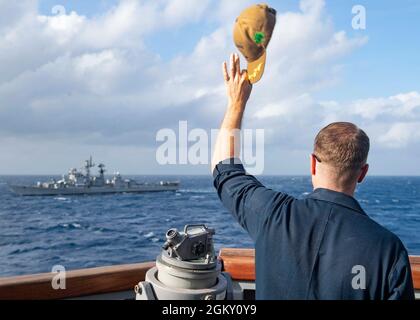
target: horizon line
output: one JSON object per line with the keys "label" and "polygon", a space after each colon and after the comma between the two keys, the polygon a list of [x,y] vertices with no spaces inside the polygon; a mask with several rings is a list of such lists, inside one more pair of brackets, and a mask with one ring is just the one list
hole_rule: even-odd
{"label": "horizon line", "polygon": [[[183,176],[212,176],[211,172],[207,174],[196,173],[198,174],[192,173],[179,174],[171,173],[126,173],[120,175],[125,176],[178,176],[176,177]],[[61,176],[64,174],[46,173],[0,173],[0,176]],[[366,177],[420,177],[420,174],[370,174]],[[254,175],[260,177],[269,176],[274,177],[272,176],[285,177],[310,177],[310,174],[273,174],[267,173],[269,174]],[[113,176],[113,174],[105,174],[105,176]]]}

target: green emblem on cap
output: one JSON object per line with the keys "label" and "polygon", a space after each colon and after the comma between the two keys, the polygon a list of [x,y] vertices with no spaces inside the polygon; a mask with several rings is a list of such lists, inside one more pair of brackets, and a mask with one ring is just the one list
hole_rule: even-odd
{"label": "green emblem on cap", "polygon": [[263,32],[256,32],[254,36],[254,40],[256,44],[260,44],[264,41],[265,35]]}

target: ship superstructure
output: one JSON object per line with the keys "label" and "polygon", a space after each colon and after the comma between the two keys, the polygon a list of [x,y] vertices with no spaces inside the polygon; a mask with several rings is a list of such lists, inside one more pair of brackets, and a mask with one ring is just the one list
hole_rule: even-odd
{"label": "ship superstructure", "polygon": [[53,179],[47,182],[39,182],[35,185],[29,186],[10,185],[10,187],[16,194],[23,195],[61,195],[84,194],[118,193],[131,192],[137,192],[177,191],[179,185],[179,181],[161,181],[154,183],[141,183],[131,179],[123,179],[119,172],[115,173],[110,180],[105,178],[105,166],[102,162],[98,166],[98,175],[92,175],[91,170],[95,165],[90,157],[85,163],[83,168],[79,170],[75,168],[71,168],[67,174],[63,175],[62,179],[58,180]]}

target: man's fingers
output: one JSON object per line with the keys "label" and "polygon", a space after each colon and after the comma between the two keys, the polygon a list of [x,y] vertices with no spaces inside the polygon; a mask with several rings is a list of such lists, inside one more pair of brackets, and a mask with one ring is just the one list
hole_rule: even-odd
{"label": "man's fingers", "polygon": [[235,54],[235,69],[237,73],[237,74],[240,78],[241,74],[240,63],[240,59],[238,54]]}
{"label": "man's fingers", "polygon": [[240,65],[240,59],[238,54],[231,54],[230,59],[230,69],[229,73],[227,70],[227,66],[226,61],[223,65],[223,70],[225,81],[230,81],[228,80],[233,79],[236,77],[241,78],[244,71],[241,72]]}
{"label": "man's fingers", "polygon": [[225,82],[228,82],[229,80],[229,76],[227,68],[227,64],[228,63],[224,62],[222,67],[223,71],[223,74]]}
{"label": "man's fingers", "polygon": [[241,73],[241,78],[245,80],[246,79],[248,79],[248,74],[246,69],[243,69]]}
{"label": "man's fingers", "polygon": [[230,59],[230,76],[233,80],[234,76],[235,78],[236,72],[235,56],[236,55],[232,54],[231,54]]}

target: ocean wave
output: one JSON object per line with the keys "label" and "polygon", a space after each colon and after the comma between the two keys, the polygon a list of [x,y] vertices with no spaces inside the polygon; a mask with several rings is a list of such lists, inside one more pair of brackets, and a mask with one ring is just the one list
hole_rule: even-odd
{"label": "ocean wave", "polygon": [[216,192],[215,189],[210,188],[208,189],[180,189],[179,191],[182,193],[206,193],[204,194],[214,193]]}
{"label": "ocean wave", "polygon": [[20,248],[12,251],[8,254],[13,255],[27,253],[34,252],[32,251],[44,250],[44,248],[37,246],[36,247],[30,248]]}
{"label": "ocean wave", "polygon": [[108,232],[112,232],[113,230],[109,228],[103,227],[89,227],[88,230],[98,234],[101,233]]}
{"label": "ocean wave", "polygon": [[204,199],[207,197],[203,195],[198,195],[196,196],[191,196],[190,199]]}
{"label": "ocean wave", "polygon": [[[215,248],[229,247],[253,247],[253,242],[249,237],[223,208],[208,178],[184,177],[182,181],[182,190],[172,193],[129,194],[125,195],[91,196],[16,197],[2,186],[0,192],[0,259],[1,263],[0,276],[23,274],[29,274],[51,270],[51,266],[63,262],[68,270],[92,266],[133,263],[154,260],[160,251],[159,246],[164,241],[167,230],[173,227],[181,231],[185,224],[204,223],[216,229]],[[384,183],[384,178],[372,177],[360,186],[357,198],[368,215],[374,220],[388,228],[399,236],[408,249],[410,254],[420,254],[420,239],[417,231],[420,227],[420,178],[410,178],[412,185],[406,185],[407,178],[391,178],[388,183]],[[288,191],[292,196],[300,197],[310,190],[307,179],[296,179],[291,185],[289,177],[268,177],[271,186],[282,186],[275,189]],[[18,178],[9,182],[29,184],[33,182],[33,177]]]}
{"label": "ocean wave", "polygon": [[56,197],[53,199],[61,201],[66,201],[70,199],[63,197],[62,197]]}
{"label": "ocean wave", "polygon": [[47,230],[49,232],[55,231],[56,230],[65,229],[70,230],[77,229],[81,229],[82,227],[83,226],[79,223],[60,223],[60,224],[48,227]]}
{"label": "ocean wave", "polygon": [[154,232],[150,232],[144,235],[145,238],[150,238],[154,237],[155,233],[154,235]]}

